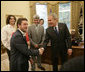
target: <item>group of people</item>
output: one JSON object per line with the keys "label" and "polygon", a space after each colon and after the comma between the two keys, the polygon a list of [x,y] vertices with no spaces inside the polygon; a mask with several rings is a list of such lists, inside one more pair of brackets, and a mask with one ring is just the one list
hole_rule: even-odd
{"label": "group of people", "polygon": [[61,60],[62,65],[63,64],[65,64],[63,63],[67,61],[67,55],[71,55],[72,54],[71,41],[71,37],[68,29],[66,25],[67,24],[62,23],[58,23],[58,19],[56,14],[54,13],[52,13],[48,15],[48,23],[52,26],[50,26],[46,29],[46,33],[44,33],[44,27],[42,26],[44,22],[45,21],[38,16],[39,15],[34,15],[33,18],[33,24],[30,26],[28,26],[28,20],[25,18],[19,18],[17,21],[17,31],[15,28],[14,29],[16,20],[15,16],[11,15],[10,14],[7,18],[6,24],[8,24],[2,28],[1,35],[1,39],[3,44],[7,49],[7,53],[9,58],[10,70],[11,71],[28,71],[29,65],[28,60],[30,60],[32,69],[32,71],[35,71],[35,64],[37,60],[38,69],[39,67],[40,69],[45,71],[45,69],[46,68],[42,67],[41,62],[41,56],[46,48],[47,45],[50,39],[51,43],[51,51],[52,55],[51,57],[52,59],[53,71],[58,71],[58,60],[60,56]]}

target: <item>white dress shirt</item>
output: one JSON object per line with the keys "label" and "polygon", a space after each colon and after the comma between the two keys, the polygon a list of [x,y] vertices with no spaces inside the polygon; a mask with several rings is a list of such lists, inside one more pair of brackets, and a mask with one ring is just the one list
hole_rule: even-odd
{"label": "white dress shirt", "polygon": [[[18,30],[23,34],[21,35],[26,36],[26,33],[22,31],[22,30],[18,28]],[[30,46],[28,44],[28,49],[30,49]]]}
{"label": "white dress shirt", "polygon": [[23,36],[26,36],[26,33],[22,31],[22,30],[18,28],[19,31],[21,32]]}
{"label": "white dress shirt", "polygon": [[15,32],[16,28],[12,26],[9,24],[5,26],[4,26],[1,31],[1,40],[3,44],[6,48],[10,50],[10,40],[13,32]]}
{"label": "white dress shirt", "polygon": [[56,26],[58,32],[59,32],[58,24],[54,27],[54,31]]}

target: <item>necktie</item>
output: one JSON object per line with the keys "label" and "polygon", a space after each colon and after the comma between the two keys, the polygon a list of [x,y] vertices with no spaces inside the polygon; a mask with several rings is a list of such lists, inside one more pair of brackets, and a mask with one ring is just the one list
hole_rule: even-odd
{"label": "necktie", "polygon": [[58,35],[60,33],[58,32],[57,27],[55,27],[55,31]]}
{"label": "necktie", "polygon": [[26,39],[27,43],[29,41],[29,37],[27,32],[26,34]]}

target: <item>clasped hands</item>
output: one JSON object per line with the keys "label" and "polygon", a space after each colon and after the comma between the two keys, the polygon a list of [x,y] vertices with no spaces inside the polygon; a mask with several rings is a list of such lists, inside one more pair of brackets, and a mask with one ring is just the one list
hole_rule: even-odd
{"label": "clasped hands", "polygon": [[42,47],[37,50],[39,50],[39,54],[42,55],[44,51],[44,48]]}
{"label": "clasped hands", "polygon": [[67,53],[69,56],[72,55],[72,49],[68,49],[68,52]]}
{"label": "clasped hands", "polygon": [[34,48],[39,48],[40,49],[37,50],[39,50],[39,54],[42,55],[44,51],[44,49],[45,48],[41,47],[40,48],[38,47],[40,46],[37,44],[33,46],[35,46],[36,47]]}

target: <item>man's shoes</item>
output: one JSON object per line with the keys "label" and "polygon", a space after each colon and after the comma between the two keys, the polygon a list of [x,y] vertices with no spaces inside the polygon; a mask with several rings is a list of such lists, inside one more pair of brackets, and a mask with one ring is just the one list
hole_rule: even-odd
{"label": "man's shoes", "polygon": [[41,66],[38,66],[38,68],[45,71],[45,68]]}

